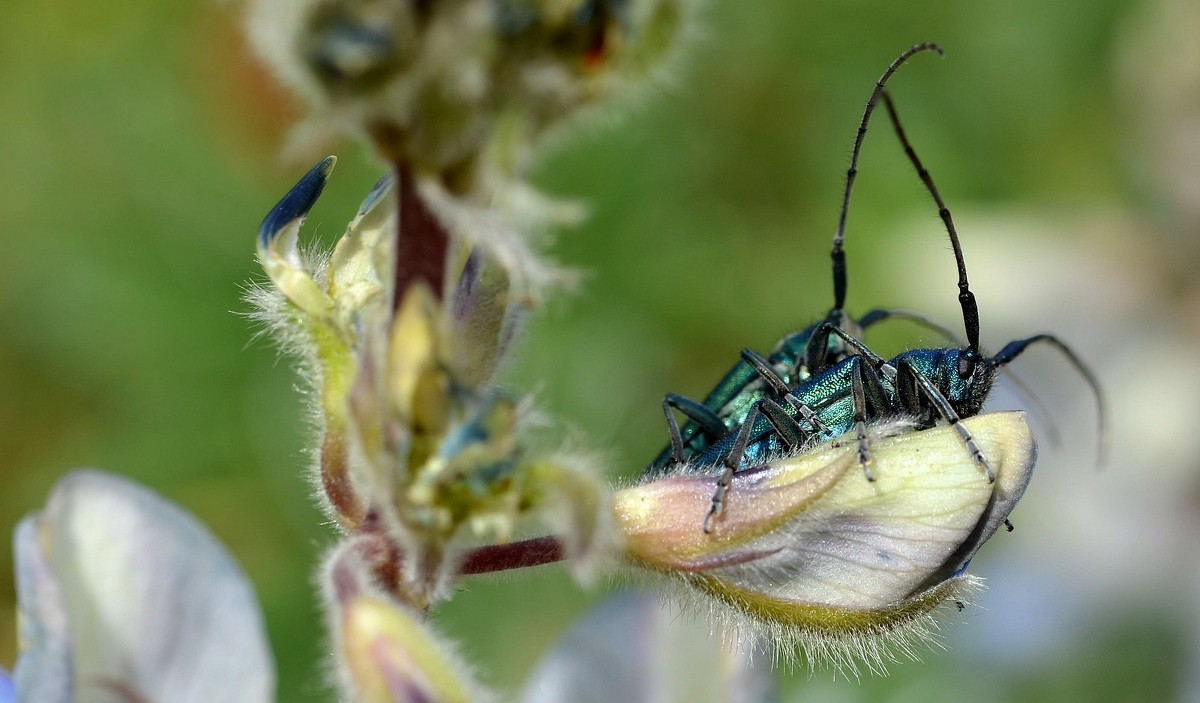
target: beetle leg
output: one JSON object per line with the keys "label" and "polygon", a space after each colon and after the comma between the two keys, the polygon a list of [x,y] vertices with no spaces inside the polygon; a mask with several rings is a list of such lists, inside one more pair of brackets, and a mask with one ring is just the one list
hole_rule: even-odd
{"label": "beetle leg", "polygon": [[776,395],[782,397],[790,393],[787,383],[765,357],[750,349],[743,349],[741,353],[742,359],[752,366],[757,374],[768,384]]}
{"label": "beetle leg", "polygon": [[858,357],[854,361],[851,375],[858,463],[868,481],[875,481],[869,466],[872,460],[867,432],[867,421],[885,410],[888,406],[886,392],[879,374],[870,364],[865,363],[864,358]]}
{"label": "beetle leg", "polygon": [[861,361],[856,361],[852,375],[852,387],[855,416],[855,423],[857,446],[857,460],[859,465],[868,481],[874,481],[874,477],[869,467],[872,460],[869,448],[866,430],[866,399],[864,385],[861,371],[862,367]]}
{"label": "beetle leg", "polygon": [[[796,410],[813,427],[814,431],[829,431],[828,427],[814,411],[792,394],[786,383],[765,358],[751,349],[743,349],[742,358],[753,367],[758,374],[770,385],[775,394]],[[763,411],[770,418],[770,410],[764,406]],[[782,409],[777,403],[773,403],[776,409],[783,413]],[[771,422],[778,429],[779,425],[775,421]],[[797,424],[797,429],[803,430]]]}
{"label": "beetle leg", "polygon": [[728,430],[718,415],[706,406],[688,398],[675,394],[667,394],[664,398],[662,406],[668,426],[672,450],[672,463],[676,464],[681,463],[685,460],[684,451],[684,442],[682,434],[671,409],[677,409],[698,426],[702,432],[706,433],[715,439],[724,435]]}
{"label": "beetle leg", "polygon": [[733,448],[726,456],[723,462],[724,467],[722,473],[718,479],[709,510],[705,517],[702,528],[705,533],[711,534],[714,521],[720,517],[724,510],[725,502],[734,475],[739,468],[748,442],[750,431],[757,419],[759,409],[757,404],[751,411],[746,421],[739,431]]}
{"label": "beetle leg", "polygon": [[802,446],[809,435],[779,404],[768,398],[764,398],[759,406],[763,414],[774,428],[778,435],[788,446],[789,450],[795,450]]}
{"label": "beetle leg", "polygon": [[830,432],[829,426],[820,419],[819,415],[797,397],[790,392],[782,398],[792,407],[797,410],[806,421],[810,423],[816,432]]}
{"label": "beetle leg", "polygon": [[[994,471],[974,440],[971,434],[949,402],[930,380],[909,362],[903,360],[900,364],[899,372],[914,383],[909,388],[914,387],[927,397],[937,412],[957,433],[975,462],[985,473],[989,483],[993,483],[995,479]],[[898,388],[906,387],[906,383],[898,381]]]}

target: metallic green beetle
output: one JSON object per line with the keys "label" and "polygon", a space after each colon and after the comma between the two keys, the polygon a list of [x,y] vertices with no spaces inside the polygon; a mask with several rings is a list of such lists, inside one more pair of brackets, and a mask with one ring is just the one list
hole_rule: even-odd
{"label": "metallic green beetle", "polygon": [[750,401],[744,422],[692,458],[691,470],[722,472],[704,526],[706,533],[721,514],[733,474],[745,466],[760,465],[774,456],[795,452],[853,431],[857,448],[857,460],[867,480],[873,480],[867,425],[880,420],[903,420],[913,429],[929,428],[941,421],[953,426],[970,456],[990,482],[994,480],[992,468],[961,419],[980,413],[999,372],[1033,344],[1047,343],[1058,349],[1083,377],[1096,398],[1101,463],[1107,422],[1105,404],[1098,379],[1072,350],[1054,334],[1040,333],[1010,342],[991,358],[980,350],[978,308],[969,284],[959,239],[949,210],[907,139],[889,95],[878,89],[902,144],[939,209],[955,254],[959,275],[958,286],[967,344],[960,348],[928,348],[909,350],[887,360],[874,353],[851,332],[827,321],[815,326],[808,338],[808,348],[825,349],[836,339],[847,352],[834,360],[819,355],[806,361],[809,377],[799,382],[790,381],[768,364],[751,357],[749,361],[766,388]]}
{"label": "metallic green beetle", "polygon": [[[857,133],[847,174],[840,215],[831,253],[835,303],[821,321],[781,339],[766,358],[750,349],[743,350],[742,357],[723,377],[701,403],[674,393],[665,395],[663,409],[670,434],[670,444],[662,450],[646,471],[651,474],[658,473],[702,456],[713,446],[732,436],[763,398],[776,397],[771,384],[776,378],[791,386],[807,381],[817,371],[843,359],[853,351],[839,336],[816,332],[824,327],[840,328],[858,339],[870,327],[887,319],[908,319],[936,331],[948,339],[954,339],[953,332],[917,313],[894,309],[875,309],[855,321],[844,310],[847,287],[847,273],[843,243],[849,204],[860,152],[870,118],[885,85],[895,71],[911,56],[924,51],[942,52],[941,48],[931,42],[914,46],[895,59],[877,82],[867,104]],[[809,432],[824,432],[828,429],[818,415],[806,412],[805,406],[798,406],[802,422]],[[688,420],[680,429],[672,410],[679,410]]]}

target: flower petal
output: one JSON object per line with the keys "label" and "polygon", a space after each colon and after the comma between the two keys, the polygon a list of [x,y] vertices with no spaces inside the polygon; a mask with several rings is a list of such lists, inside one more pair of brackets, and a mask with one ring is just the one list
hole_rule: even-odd
{"label": "flower petal", "polygon": [[[928,583],[932,584],[949,577],[963,573],[979,548],[1004,524],[1027,488],[1037,456],[1037,447],[1031,432],[1020,432],[1020,427],[1008,427],[998,424],[988,430],[1002,435],[1001,440],[1013,443],[1011,449],[1019,460],[1010,463],[1011,468],[997,473],[990,500],[976,528],[955,554],[947,561],[942,570],[932,576]],[[994,413],[991,415],[1015,415],[1018,413]]]}
{"label": "flower petal", "polygon": [[876,439],[873,445],[875,481],[868,481],[854,466],[852,449],[834,442],[735,476],[724,515],[711,536],[699,529],[715,488],[716,476],[677,476],[619,492],[614,503],[631,558],[650,568],[693,574],[704,587],[740,599],[762,600],[762,608],[788,603],[844,608],[878,608],[894,604],[953,575],[1007,516],[1026,486],[1036,455],[1033,437],[1020,413],[994,413],[965,421],[997,472],[997,483],[989,484],[979,472],[952,428],[941,427]]}
{"label": "flower petal", "polygon": [[811,666],[824,662],[855,676],[861,663],[880,673],[900,654],[915,659],[915,645],[936,640],[937,624],[931,614],[943,603],[963,603],[982,583],[962,573],[969,558],[1006,518],[1026,487],[1037,455],[1033,435],[1020,412],[981,415],[964,421],[998,476],[989,484],[952,427],[941,427],[913,432],[895,424],[872,428],[875,481],[868,481],[855,465],[853,440],[842,439],[737,474],[712,535],[701,530],[718,477],[692,474],[661,479],[617,493],[613,502],[616,520],[626,537],[626,554],[632,563],[678,579],[691,587],[682,597],[710,618],[729,627],[736,637],[762,638],[787,662],[799,651]]}
{"label": "flower petal", "polygon": [[311,168],[301,179],[276,205],[262,221],[259,231],[259,244],[265,247],[283,231],[290,224],[305,217],[312,208],[322,192],[336,161],[336,157],[328,156]]}
{"label": "flower petal", "polygon": [[0,703],[15,703],[16,699],[16,692],[12,680],[4,669],[0,666]]}
{"label": "flower petal", "polygon": [[[43,513],[32,518],[24,546],[37,542],[61,595],[60,606],[69,627],[77,701],[137,700],[206,703],[213,701],[257,703],[274,700],[274,672],[258,606],[249,582],[229,554],[193,516],[135,483],[97,471],[76,471],[58,483]],[[20,683],[25,697],[26,674],[23,659]]]}
{"label": "flower petal", "polygon": [[473,699],[460,677],[465,671],[436,641],[430,632],[401,607],[378,597],[360,594],[345,605],[342,615],[342,636],[343,658],[361,703],[467,703]]}
{"label": "flower petal", "polygon": [[39,541],[37,518],[29,517],[19,522],[14,535],[14,548],[19,608],[19,631],[21,654],[14,672],[15,680],[26,700],[50,703],[68,703],[74,699],[74,679],[71,663],[71,644],[66,614],[59,589]]}
{"label": "flower petal", "polygon": [[709,624],[679,618],[654,600],[629,594],[606,600],[575,624],[541,660],[528,680],[519,699],[523,703],[555,703],[566,700],[575,703],[607,703],[611,701],[674,701],[751,703],[777,700],[767,660],[763,658],[752,668],[748,652],[733,651],[712,634]]}
{"label": "flower petal", "polygon": [[268,214],[260,226],[257,244],[258,256],[263,269],[274,284],[284,295],[305,313],[321,318],[329,312],[330,300],[306,269],[299,251],[298,238],[303,220],[321,193],[337,159],[331,155],[315,165],[279,202]]}

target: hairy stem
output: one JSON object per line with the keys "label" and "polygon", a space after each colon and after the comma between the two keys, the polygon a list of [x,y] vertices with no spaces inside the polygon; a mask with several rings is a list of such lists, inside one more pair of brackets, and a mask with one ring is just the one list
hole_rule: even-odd
{"label": "hairy stem", "polygon": [[472,550],[461,566],[459,573],[464,576],[496,572],[542,565],[562,561],[565,557],[562,543],[556,537],[546,536],[508,544],[483,547]]}

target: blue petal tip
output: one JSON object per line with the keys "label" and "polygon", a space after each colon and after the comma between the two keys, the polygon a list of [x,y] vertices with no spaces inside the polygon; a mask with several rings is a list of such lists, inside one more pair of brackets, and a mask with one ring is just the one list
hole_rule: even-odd
{"label": "blue petal tip", "polygon": [[276,234],[292,221],[307,214],[321,194],[336,161],[336,156],[328,156],[310,169],[267,215],[260,226],[258,239],[261,246],[267,246]]}
{"label": "blue petal tip", "polygon": [[380,178],[373,186],[360,205],[358,211],[357,215],[361,216],[371,210],[390,190],[394,182],[394,175],[389,173]]}

